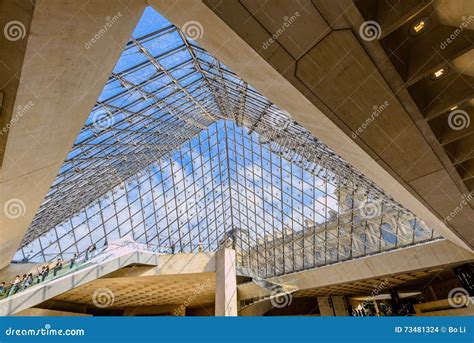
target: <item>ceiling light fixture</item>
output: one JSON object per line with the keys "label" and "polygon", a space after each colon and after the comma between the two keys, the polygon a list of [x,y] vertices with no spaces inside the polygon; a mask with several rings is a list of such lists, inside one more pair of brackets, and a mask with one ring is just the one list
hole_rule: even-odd
{"label": "ceiling light fixture", "polygon": [[450,111],[456,110],[458,107],[457,105],[452,107],[451,106]]}
{"label": "ceiling light fixture", "polygon": [[420,34],[424,32],[427,28],[430,22],[430,20],[428,17],[425,17],[417,19],[411,24],[409,31],[410,35],[415,36]]}
{"label": "ceiling light fixture", "polygon": [[431,79],[436,80],[440,78],[445,75],[446,75],[447,71],[447,68],[443,68],[445,67],[439,69],[432,74],[431,75]]}
{"label": "ceiling light fixture", "polygon": [[434,75],[437,79],[438,78],[444,74],[444,69],[440,69],[434,73]]}
{"label": "ceiling light fixture", "polygon": [[413,27],[414,31],[417,33],[418,33],[424,29],[425,27],[425,23],[422,19],[420,22],[416,23]]}

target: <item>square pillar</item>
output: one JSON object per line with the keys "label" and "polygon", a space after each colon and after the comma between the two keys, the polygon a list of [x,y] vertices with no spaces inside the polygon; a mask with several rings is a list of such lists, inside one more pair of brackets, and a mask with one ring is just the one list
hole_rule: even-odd
{"label": "square pillar", "polygon": [[317,297],[318,304],[321,317],[322,316],[349,316],[346,300],[344,296],[328,296],[326,297]]}
{"label": "square pillar", "polygon": [[215,303],[215,316],[238,316],[237,305],[237,292],[236,275],[235,254],[235,250],[225,248],[216,252],[216,280]]}
{"label": "square pillar", "polygon": [[349,316],[348,308],[347,305],[346,300],[344,296],[332,296],[332,302],[335,316]]}
{"label": "square pillar", "polygon": [[320,316],[335,316],[333,308],[332,301],[331,297],[317,297],[317,300],[320,313]]}

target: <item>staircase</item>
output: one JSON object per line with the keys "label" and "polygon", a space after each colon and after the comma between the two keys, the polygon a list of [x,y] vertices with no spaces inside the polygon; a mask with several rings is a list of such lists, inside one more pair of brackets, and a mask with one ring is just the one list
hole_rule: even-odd
{"label": "staircase", "polygon": [[39,304],[58,295],[120,269],[132,265],[157,266],[160,254],[154,251],[149,251],[146,246],[134,242],[122,241],[117,241],[112,247],[112,243],[107,250],[103,251],[85,262],[78,263],[77,267],[70,269],[66,267],[54,277],[49,277],[42,282],[36,283],[24,290],[0,300],[0,316],[4,316],[11,315]]}
{"label": "staircase", "polygon": [[252,287],[254,285],[259,287],[253,291],[258,295],[257,296],[244,299],[239,301],[239,315],[258,315],[254,312],[265,312],[274,307],[285,307],[290,305],[292,300],[292,294],[298,290],[298,287],[294,284],[290,282],[283,283],[282,281],[266,279],[259,277],[260,272],[251,268],[242,267],[238,267],[237,272],[239,275],[244,276],[251,277],[253,281],[239,285],[245,287]]}

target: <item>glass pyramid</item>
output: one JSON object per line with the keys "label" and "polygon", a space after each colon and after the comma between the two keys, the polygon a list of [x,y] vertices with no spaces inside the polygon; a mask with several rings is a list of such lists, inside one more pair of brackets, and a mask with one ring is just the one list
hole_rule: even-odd
{"label": "glass pyramid", "polygon": [[145,12],[121,56],[29,229],[15,258],[32,261],[49,261],[60,255],[64,258],[83,251],[93,243],[98,245],[128,235],[139,241],[169,252],[213,251],[224,245],[236,248],[239,265],[256,269],[263,275],[278,275],[432,240],[439,237],[411,213],[398,204],[373,183],[291,119],[291,114],[282,111],[149,7]]}

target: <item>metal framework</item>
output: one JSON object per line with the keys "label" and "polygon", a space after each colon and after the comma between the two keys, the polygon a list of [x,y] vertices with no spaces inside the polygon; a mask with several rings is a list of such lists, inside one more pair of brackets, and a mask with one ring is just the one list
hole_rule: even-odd
{"label": "metal framework", "polygon": [[433,232],[365,177],[270,102],[175,27],[160,17],[144,29],[139,26],[125,48],[114,70],[28,231],[16,259],[44,260],[84,250],[91,244],[132,234],[140,242],[174,247],[180,251],[194,251],[199,244],[212,251],[224,244],[232,244],[238,252],[240,264],[266,271],[265,275],[275,275],[407,245],[434,238]]}

